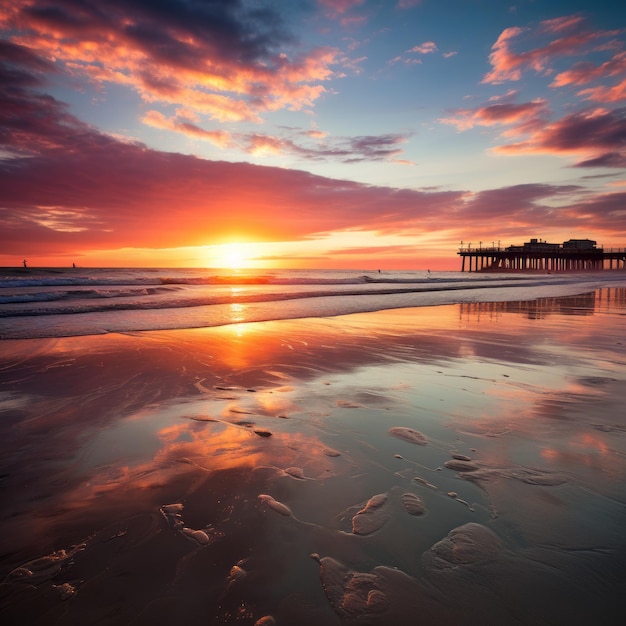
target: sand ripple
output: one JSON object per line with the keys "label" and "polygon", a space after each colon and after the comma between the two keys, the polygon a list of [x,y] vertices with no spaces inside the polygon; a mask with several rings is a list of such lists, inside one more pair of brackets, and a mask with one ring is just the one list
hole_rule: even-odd
{"label": "sand ripple", "polygon": [[479,465],[476,464],[469,460],[452,459],[445,462],[444,465],[447,468],[452,470],[461,472],[474,471],[480,469]]}
{"label": "sand ripple", "polygon": [[206,546],[212,543],[217,539],[223,536],[223,533],[210,526],[203,529],[193,529],[185,525],[182,515],[185,506],[179,502],[167,505],[163,505],[160,510],[163,515],[173,529],[177,531],[186,538],[201,546]]}
{"label": "sand ripple", "polygon": [[383,507],[387,502],[388,498],[386,494],[379,494],[370,498],[366,504],[352,519],[352,533],[359,535],[368,535],[380,529],[391,516]]}
{"label": "sand ripple", "polygon": [[477,482],[488,482],[500,478],[516,480],[528,484],[546,486],[556,486],[564,484],[569,481],[563,473],[524,467],[493,467],[483,466],[475,462],[468,462],[455,460],[451,460],[444,463],[445,467],[461,473],[461,477],[465,479]]}
{"label": "sand ripple", "polygon": [[422,433],[412,428],[406,427],[391,427],[388,432],[392,436],[419,445],[427,445],[427,437]]}
{"label": "sand ripple", "polygon": [[503,546],[495,533],[485,526],[475,523],[468,523],[454,529],[443,539],[431,547],[422,557],[422,561],[426,566],[436,570],[442,570],[493,560],[499,555]]}
{"label": "sand ripple", "polygon": [[61,550],[55,551],[50,554],[27,562],[9,572],[2,583],[10,583],[23,582],[32,585],[38,585],[43,582],[50,580],[58,574],[64,565],[70,561],[75,555],[85,549],[85,544],[80,544],[69,550]]}
{"label": "sand ripple", "polygon": [[315,556],[320,565],[320,575],[323,588],[332,607],[338,615],[346,619],[354,619],[361,616],[383,612],[388,606],[389,602],[386,595],[378,583],[378,575],[371,573],[366,573],[354,571],[331,557],[320,558]]}
{"label": "sand ripple", "polygon": [[272,496],[265,494],[260,494],[258,497],[260,501],[264,503],[267,507],[284,516],[292,516],[292,513],[288,506],[276,500]]}
{"label": "sand ripple", "polygon": [[416,495],[412,493],[404,493],[401,498],[403,506],[408,513],[412,515],[418,516],[423,515],[426,511],[425,506],[421,498]]}

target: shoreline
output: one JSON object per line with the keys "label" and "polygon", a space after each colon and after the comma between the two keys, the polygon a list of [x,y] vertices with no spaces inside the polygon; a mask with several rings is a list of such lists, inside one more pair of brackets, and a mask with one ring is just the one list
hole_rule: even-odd
{"label": "shoreline", "polygon": [[[624,328],[625,288],[579,296],[526,301],[452,304],[326,317],[235,324],[211,328],[4,341],[0,353],[0,455],[5,515],[0,522],[0,618],[37,624],[83,623],[94,615],[124,623],[197,624],[237,618],[250,626],[271,615],[276,623],[335,624],[358,618],[373,624],[414,624],[416,598],[426,619],[444,624],[470,624],[478,611],[486,623],[500,623],[516,614],[517,624],[559,623],[602,615],[605,624],[621,602],[620,574],[626,551],[622,530],[626,515],[623,405],[626,401]],[[454,544],[480,546],[455,562]],[[343,588],[339,581],[362,581],[361,586]]]}

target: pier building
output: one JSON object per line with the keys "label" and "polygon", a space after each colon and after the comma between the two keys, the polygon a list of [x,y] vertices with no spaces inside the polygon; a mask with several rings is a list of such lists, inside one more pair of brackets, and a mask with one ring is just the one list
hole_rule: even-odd
{"label": "pier building", "polygon": [[580,271],[614,269],[626,269],[626,247],[615,247],[610,248],[598,247],[595,241],[588,239],[571,239],[562,243],[551,243],[534,238],[522,245],[513,245],[502,247],[494,242],[489,246],[479,242],[478,247],[461,242],[458,253],[462,259],[462,272],[466,271],[466,261],[468,272],[491,271]]}

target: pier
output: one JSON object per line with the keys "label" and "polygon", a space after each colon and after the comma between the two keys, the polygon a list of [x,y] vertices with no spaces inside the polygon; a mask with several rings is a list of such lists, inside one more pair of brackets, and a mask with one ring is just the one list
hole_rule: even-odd
{"label": "pier", "polygon": [[571,239],[561,244],[547,242],[537,239],[532,239],[522,245],[513,245],[505,247],[492,243],[491,247],[485,246],[480,242],[478,247],[473,247],[471,243],[464,245],[462,241],[458,253],[462,258],[462,272],[466,271],[466,260],[469,272],[494,271],[542,271],[547,272],[570,271],[596,271],[610,269],[626,269],[626,247],[614,247],[610,248],[598,247],[595,241],[587,239]]}

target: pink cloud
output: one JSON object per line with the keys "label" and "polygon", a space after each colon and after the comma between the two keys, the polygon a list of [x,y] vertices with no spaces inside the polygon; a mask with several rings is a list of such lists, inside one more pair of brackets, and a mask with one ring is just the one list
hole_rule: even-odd
{"label": "pink cloud", "polygon": [[362,5],[365,0],[318,0],[318,2],[326,11],[335,16],[344,14],[353,8]]}
{"label": "pink cloud", "polygon": [[613,110],[592,109],[568,115],[557,121],[535,130],[528,139],[519,143],[501,146],[495,151],[505,154],[520,154],[541,153],[579,156],[578,166],[598,166],[623,167],[626,162],[626,108]]}
{"label": "pink cloud", "polygon": [[[580,86],[596,81],[605,81],[605,84],[598,85],[581,90],[576,94],[584,99],[606,103],[618,102],[626,99],[626,52],[619,52],[608,61],[599,65],[589,62],[580,62],[576,64],[569,70],[559,73],[551,84],[552,87],[562,87],[572,85]],[[616,84],[606,84],[607,79],[622,78]]]}
{"label": "pink cloud", "polygon": [[[531,70],[543,74],[552,73],[551,63],[557,58],[567,56],[583,55],[590,52],[590,45],[600,39],[616,35],[616,31],[593,31],[582,17],[574,15],[541,22],[537,28],[509,27],[502,32],[493,46],[489,59],[493,69],[483,77],[482,83],[498,84],[507,81],[518,81],[524,71]],[[521,47],[525,44],[532,46],[536,43],[540,44],[522,51],[516,51],[514,47]],[[547,43],[540,43],[547,38]]]}
{"label": "pink cloud", "polygon": [[430,54],[438,51],[437,45],[431,41],[427,41],[414,47],[409,50],[409,52],[413,52],[421,54]]}
{"label": "pink cloud", "polygon": [[452,116],[439,119],[441,123],[452,125],[461,131],[468,130],[476,126],[483,126],[487,127],[499,125],[511,125],[512,129],[506,134],[522,134],[545,123],[545,119],[549,111],[548,104],[545,100],[538,99],[531,102],[517,104],[506,102],[498,103],[472,109],[459,109],[453,112]]}
{"label": "pink cloud", "polygon": [[557,74],[551,85],[553,87],[561,87],[569,85],[583,85],[597,79],[618,76],[626,74],[626,52],[620,52],[607,62],[599,65],[589,62],[581,62],[576,64],[569,70]]}
{"label": "pink cloud", "polygon": [[347,28],[353,28],[362,26],[367,20],[366,16],[360,15],[349,14],[351,10],[364,4],[366,0],[318,0],[318,4],[322,6],[325,16],[329,19],[334,20],[338,20],[342,27]]}
{"label": "pink cloud", "polygon": [[490,62],[494,69],[483,78],[483,83],[495,83],[502,82],[506,80],[518,80],[521,76],[521,68],[523,60],[512,53],[509,45],[509,41],[515,39],[525,31],[525,29],[514,27],[506,29],[501,33],[496,42],[492,47],[492,52],[489,57]]}
{"label": "pink cloud", "polygon": [[626,100],[626,78],[619,83],[609,87],[601,86],[582,90],[576,94],[588,100],[604,103],[614,103]]}
{"label": "pink cloud", "polygon": [[565,16],[543,21],[541,24],[542,30],[549,33],[560,33],[570,31],[584,24],[584,20],[582,16],[578,15],[573,15],[569,16]]}
{"label": "pink cloud", "polygon": [[[439,50],[435,42],[431,41],[426,41],[411,48],[406,51],[406,54],[416,54],[425,55],[437,53]],[[403,55],[399,55],[388,61],[389,66],[398,63],[403,63],[407,65],[422,64],[422,60],[420,58],[408,57]],[[443,58],[450,58],[458,54],[454,51],[451,51],[442,53]]]}

